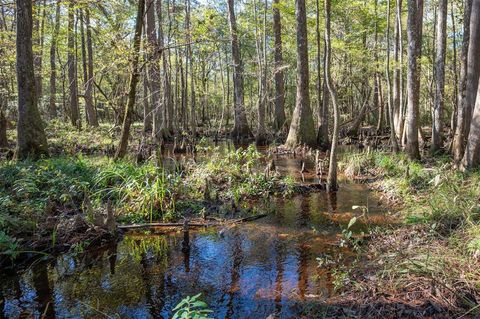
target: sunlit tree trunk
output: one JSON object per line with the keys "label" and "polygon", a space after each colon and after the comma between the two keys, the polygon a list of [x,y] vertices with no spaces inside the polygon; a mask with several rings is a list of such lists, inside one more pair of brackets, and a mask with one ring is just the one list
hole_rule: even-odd
{"label": "sunlit tree trunk", "polygon": [[320,9],[319,0],[316,0],[316,45],[317,55],[316,59],[317,67],[316,69],[317,73],[317,101],[318,123],[317,141],[318,145],[322,150],[326,150],[329,146],[328,117],[328,104],[324,103],[325,95],[323,89],[322,80],[323,74],[321,70],[322,60],[321,56],[320,17]]}
{"label": "sunlit tree trunk", "polygon": [[479,166],[480,162],[480,84],[477,91],[476,103],[471,124],[468,140],[465,149],[465,153],[461,165],[462,169],[470,169]]}
{"label": "sunlit tree trunk", "polygon": [[50,119],[57,118],[56,97],[56,81],[57,77],[56,62],[56,54],[58,37],[60,29],[60,1],[57,1],[56,6],[55,20],[55,24],[51,42],[50,51],[50,88],[49,111],[49,115]]}
{"label": "sunlit tree trunk", "polygon": [[[162,49],[163,80],[162,82],[163,86],[163,98],[162,98],[164,109],[164,116],[165,126],[167,130],[166,137],[170,137],[171,134],[174,134],[175,129],[174,112],[174,108],[172,96],[171,77],[170,60],[170,51],[165,49],[166,44],[164,32],[163,23],[162,0],[157,0],[157,6],[158,30],[158,42]],[[169,23],[171,23],[170,14],[170,9],[168,4],[167,9],[169,13]]]}
{"label": "sunlit tree trunk", "polygon": [[432,128],[432,142],[431,149],[433,153],[438,151],[442,148],[443,140],[443,114],[445,95],[445,70],[446,48],[446,33],[448,1],[446,0],[439,0],[438,5],[438,11],[436,39],[435,79],[435,94],[433,115]]}
{"label": "sunlit tree trunk", "polygon": [[459,163],[464,155],[464,144],[467,137],[466,132],[466,119],[468,112],[467,93],[467,78],[468,56],[470,37],[470,25],[472,6],[472,0],[465,0],[464,9],[464,22],[463,37],[462,50],[460,56],[461,63],[459,85],[459,104],[457,114],[457,123],[452,147],[454,156],[454,162]]}
{"label": "sunlit tree trunk", "polygon": [[20,160],[28,158],[36,159],[43,155],[48,155],[48,147],[43,124],[37,104],[33,56],[32,41],[33,20],[32,17],[32,0],[16,0],[16,18],[17,22],[16,55],[18,100],[17,146],[15,157]]}
{"label": "sunlit tree trunk", "polygon": [[43,60],[43,53],[44,35],[46,11],[46,0],[41,1],[43,2],[38,1],[34,2],[35,7],[34,8],[36,12],[35,27],[36,34],[35,41],[34,59],[35,75],[37,98],[39,105],[42,99],[43,93],[43,82],[42,84],[43,76],[42,72]]}
{"label": "sunlit tree trunk", "polygon": [[96,109],[94,105],[93,98],[94,73],[93,58],[93,50],[92,37],[90,17],[90,11],[88,7],[85,10],[86,36],[87,54],[87,80],[85,84],[85,98],[88,117],[89,123],[92,126],[96,127],[99,125],[98,120]]}
{"label": "sunlit tree trunk", "polygon": [[234,6],[234,0],[227,0],[228,11],[231,36],[232,58],[234,66],[233,78],[234,90],[234,127],[231,134],[234,139],[246,138],[250,138],[252,134],[248,125],[244,103],[244,85],[243,74],[244,70],[243,63],[241,59],[240,48],[238,39],[237,28]]}
{"label": "sunlit tree trunk", "polygon": [[407,86],[408,97],[407,113],[406,136],[407,140],[406,149],[407,154],[410,159],[420,159],[418,131],[420,92],[420,64],[423,22],[423,0],[408,0],[408,59]]}
{"label": "sunlit tree trunk", "polygon": [[285,89],[283,65],[283,58],[281,17],[279,8],[280,0],[273,0],[273,26],[275,38],[275,68],[274,72],[275,82],[275,109],[274,126],[276,131],[284,131],[286,128],[286,121],[284,105],[285,105]]}
{"label": "sunlit tree trunk", "polygon": [[124,114],[121,137],[120,142],[115,155],[115,159],[121,159],[126,155],[130,133],[130,128],[131,126],[133,109],[135,104],[136,96],[136,89],[141,70],[139,68],[139,58],[142,32],[143,18],[145,10],[145,0],[138,0],[138,6],[135,24],[135,30],[133,42],[132,63],[129,85],[128,99]]}
{"label": "sunlit tree trunk", "polygon": [[70,114],[70,118],[73,126],[77,127],[79,130],[81,127],[81,121],[79,111],[78,90],[76,66],[75,36],[74,26],[75,20],[75,2],[72,0],[70,0],[68,10],[68,38],[67,43],[68,49],[67,60],[68,70],[69,92]]}
{"label": "sunlit tree trunk", "polygon": [[331,78],[331,5],[330,0],[325,0],[325,29],[326,55],[326,83],[332,100],[334,115],[334,122],[331,145],[329,167],[327,179],[327,191],[334,191],[338,189],[337,174],[337,150],[339,134],[339,121],[340,119],[337,92]]}
{"label": "sunlit tree trunk", "polygon": [[158,55],[158,51],[157,32],[155,18],[155,4],[154,0],[146,0],[146,35],[148,44],[147,49],[149,58],[148,65],[148,72],[151,103],[153,118],[153,129],[152,133],[153,137],[159,140],[162,138],[162,131],[164,127],[164,123],[161,97],[160,74]]}
{"label": "sunlit tree trunk", "polygon": [[296,105],[294,110],[287,140],[285,145],[290,148],[305,144],[312,147],[316,147],[316,135],[310,103],[309,88],[308,41],[307,36],[306,11],[305,0],[296,0],[296,18],[297,28],[296,32],[297,38],[297,80]]}
{"label": "sunlit tree trunk", "polygon": [[386,42],[387,40],[386,65],[385,76],[387,80],[387,96],[388,110],[390,129],[390,140],[392,148],[394,152],[398,152],[399,150],[397,139],[395,131],[394,112],[394,108],[392,98],[391,87],[390,64],[390,10],[391,12],[390,4],[390,0],[387,0],[387,29]]}

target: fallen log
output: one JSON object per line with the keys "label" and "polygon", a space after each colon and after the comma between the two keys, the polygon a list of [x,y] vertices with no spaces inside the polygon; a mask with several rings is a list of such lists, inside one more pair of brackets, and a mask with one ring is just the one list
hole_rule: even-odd
{"label": "fallen log", "polygon": [[[118,226],[118,229],[135,229],[155,227],[183,227],[184,223],[145,223],[147,224],[142,224],[122,225]],[[216,223],[188,223],[189,227],[209,227],[219,225]]]}
{"label": "fallen log", "polygon": [[[263,218],[267,216],[267,214],[263,214],[259,215],[251,216],[239,219],[231,220],[227,220],[223,222],[207,223],[188,223],[188,227],[208,227],[219,226],[227,224],[229,225],[234,224],[239,224],[243,223],[257,220]],[[124,230],[147,228],[163,227],[167,228],[172,227],[183,227],[185,223],[147,223],[143,224],[121,225],[117,229]]]}

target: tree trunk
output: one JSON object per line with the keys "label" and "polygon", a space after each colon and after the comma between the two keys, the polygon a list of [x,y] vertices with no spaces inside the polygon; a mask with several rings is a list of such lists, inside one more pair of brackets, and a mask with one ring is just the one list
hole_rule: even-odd
{"label": "tree trunk", "polygon": [[160,140],[163,136],[162,130],[164,129],[162,105],[160,91],[160,71],[158,65],[158,50],[157,33],[155,19],[155,4],[154,0],[146,0],[146,33],[148,44],[148,53],[149,57],[148,68],[149,83],[150,89],[151,104],[153,111],[153,130],[152,134],[155,139]]}
{"label": "tree trunk", "polygon": [[431,149],[432,153],[439,151],[443,145],[443,114],[445,95],[445,70],[446,48],[446,35],[448,0],[439,0],[438,5],[438,11],[436,39],[435,79],[435,92],[432,128],[432,142]]}
{"label": "tree trunk", "polygon": [[407,154],[410,159],[415,160],[420,159],[418,132],[419,109],[420,95],[420,64],[422,37],[423,19],[423,0],[408,0],[408,55],[407,89],[408,93],[407,118],[406,129],[407,140],[406,149]]}
{"label": "tree trunk", "polygon": [[81,123],[79,111],[78,96],[78,91],[76,66],[75,37],[74,28],[75,18],[74,14],[75,8],[75,2],[72,0],[70,0],[68,10],[68,41],[67,39],[68,53],[67,57],[69,88],[70,114],[70,118],[73,126],[79,129],[81,128]]}
{"label": "tree trunk", "polygon": [[390,73],[390,10],[391,12],[390,4],[390,0],[387,0],[387,33],[386,37],[387,45],[386,59],[385,66],[386,64],[385,74],[387,82],[387,91],[388,115],[390,127],[390,141],[392,148],[393,152],[398,152],[399,150],[397,139],[395,131],[394,112],[394,105],[393,105],[391,89],[392,89]]}
{"label": "tree trunk", "polygon": [[32,32],[33,28],[32,9],[32,0],[16,0],[17,15],[16,62],[17,71],[18,105],[17,142],[17,147],[15,157],[20,160],[28,158],[38,159],[41,155],[48,155],[48,147],[43,124],[37,104],[32,43]]}
{"label": "tree trunk", "polygon": [[321,69],[322,62],[321,55],[320,18],[320,11],[319,0],[316,0],[316,38],[317,60],[316,58],[317,66],[317,101],[318,123],[317,142],[319,147],[323,150],[327,150],[329,146],[328,117],[328,104],[323,103],[323,99],[325,99],[325,95],[323,91],[322,80],[323,75]]}
{"label": "tree trunk", "polygon": [[57,75],[56,66],[56,54],[57,44],[60,27],[60,14],[61,16],[60,9],[61,9],[60,4],[60,0],[58,0],[56,4],[55,22],[54,31],[52,37],[51,45],[50,50],[50,90],[49,111],[49,115],[50,119],[57,118],[56,97],[56,79]]}
{"label": "tree trunk", "polygon": [[6,148],[8,147],[7,130],[7,120],[5,114],[3,110],[3,106],[1,104],[0,107],[0,149],[2,148]]}
{"label": "tree trunk", "polygon": [[467,130],[465,136],[468,136],[472,117],[472,113],[476,103],[477,91],[480,73],[480,58],[479,60],[480,52],[480,0],[473,0],[472,4],[470,22],[470,33],[468,53],[467,64],[467,73],[466,96],[467,107],[466,118],[466,128]]}
{"label": "tree trunk", "polygon": [[335,87],[332,82],[331,75],[331,10],[330,0],[325,0],[325,31],[326,53],[326,83],[332,100],[334,115],[334,123],[330,153],[329,169],[327,179],[327,189],[329,192],[338,190],[337,173],[337,152],[339,129],[339,122],[340,118],[339,113],[337,92]]}
{"label": "tree trunk", "polygon": [[93,98],[94,73],[93,60],[93,49],[91,29],[90,16],[90,12],[89,8],[85,8],[86,28],[86,41],[88,58],[87,59],[87,80],[85,83],[85,98],[86,108],[88,117],[88,122],[90,126],[97,127],[99,126],[98,119],[96,109],[94,105]]}
{"label": "tree trunk", "polygon": [[480,163],[480,84],[477,91],[476,103],[470,128],[468,140],[466,145],[465,152],[461,165],[462,169],[470,169],[478,167]]}
{"label": "tree trunk", "polygon": [[[90,64],[91,56],[92,53],[90,49],[88,51],[90,51],[87,58],[87,46],[85,35],[84,17],[88,22],[90,18],[86,19],[84,16],[83,10],[80,10],[80,21],[81,39],[81,43],[83,74],[84,87],[85,91],[84,95],[85,101],[85,112],[86,116],[87,124],[94,127],[99,125],[98,123],[93,103],[92,90],[92,82],[93,80],[91,76],[93,73],[93,64]],[[88,9],[86,9],[88,15],[89,16]],[[91,44],[91,38],[90,40],[90,46]]]}
{"label": "tree trunk", "polygon": [[[266,145],[265,113],[267,99],[266,84],[267,86],[266,61],[266,36],[265,32],[264,33],[262,39],[260,37],[257,25],[258,25],[257,12],[257,2],[254,0],[253,4],[254,6],[254,16],[256,48],[257,57],[258,89],[258,103],[257,101],[258,118],[256,140],[256,145]],[[265,2],[264,7],[264,20],[263,18],[264,26],[264,30],[265,31],[266,21],[266,9],[267,5]]]}
{"label": "tree trunk", "polygon": [[281,17],[279,7],[280,0],[274,0],[273,9],[273,26],[275,38],[275,68],[274,72],[275,76],[275,112],[274,127],[277,132],[282,132],[286,131],[286,124],[285,107],[284,109],[285,101],[285,89],[283,65],[282,39],[281,22]]}
{"label": "tree trunk", "polygon": [[296,0],[297,44],[297,81],[296,104],[287,140],[285,145],[290,148],[305,144],[314,148],[317,143],[312,113],[310,105],[309,87],[308,42],[307,36],[306,13],[305,0]]}
{"label": "tree trunk", "polygon": [[467,81],[468,57],[470,37],[470,24],[472,8],[472,0],[465,0],[464,11],[464,24],[462,50],[460,57],[461,63],[459,85],[459,105],[457,113],[457,123],[454,138],[452,149],[453,149],[454,159],[455,163],[459,163],[464,155],[464,147],[467,136],[466,131],[466,120],[468,112],[467,91]]}
{"label": "tree trunk", "polygon": [[43,88],[42,81],[43,77],[42,72],[42,67],[44,35],[45,22],[46,12],[46,0],[42,0],[44,1],[40,4],[40,0],[35,3],[36,7],[35,9],[41,10],[41,16],[39,11],[38,16],[35,22],[36,39],[35,42],[36,49],[34,52],[34,57],[35,77],[37,97],[37,102],[40,103],[43,95]]}
{"label": "tree trunk", "polygon": [[394,60],[395,64],[393,72],[393,102],[394,115],[395,131],[397,136],[401,137],[401,128],[400,130],[401,122],[401,104],[400,100],[402,95],[401,87],[402,75],[402,67],[400,63],[400,59],[401,51],[400,53],[401,44],[400,46],[401,34],[401,24],[399,20],[399,15],[401,14],[402,0],[397,0],[396,16],[395,23],[395,35],[394,50]]}
{"label": "tree trunk", "polygon": [[251,138],[252,134],[248,125],[244,103],[244,86],[243,73],[244,71],[243,64],[240,53],[240,47],[238,39],[235,13],[234,8],[234,0],[227,0],[231,36],[232,58],[234,66],[233,78],[234,90],[234,127],[231,134],[234,139]]}
{"label": "tree trunk", "polygon": [[[164,49],[162,52],[163,74],[163,94],[164,118],[165,126],[168,132],[165,132],[170,139],[170,135],[175,133],[174,116],[174,108],[172,98],[172,94],[169,57],[170,51]],[[157,0],[158,33],[158,44],[164,48],[166,44],[163,27],[162,0]],[[166,11],[171,12],[168,5]],[[170,13],[169,14],[169,22],[170,20]]]}
{"label": "tree trunk", "polygon": [[132,70],[130,78],[129,87],[128,99],[124,114],[124,117],[120,142],[115,155],[115,159],[121,159],[126,155],[130,133],[130,128],[131,126],[133,109],[135,104],[136,96],[136,89],[138,81],[140,75],[139,62],[140,47],[141,43],[143,19],[145,8],[145,0],[138,0],[138,4],[137,15],[135,25],[135,30],[133,42],[132,63]]}

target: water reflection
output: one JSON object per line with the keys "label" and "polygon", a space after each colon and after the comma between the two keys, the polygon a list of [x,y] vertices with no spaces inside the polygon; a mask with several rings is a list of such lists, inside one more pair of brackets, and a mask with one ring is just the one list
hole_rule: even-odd
{"label": "water reflection", "polygon": [[98,318],[102,314],[113,317],[128,318],[170,318],[176,304],[187,295],[203,293],[203,298],[215,312],[215,318],[265,318],[274,313],[280,318],[296,318],[307,304],[317,303],[332,295],[331,273],[327,269],[318,267],[316,257],[326,254],[333,256],[349,253],[338,247],[338,234],[342,225],[352,217],[352,205],[369,206],[369,219],[382,220],[381,209],[361,185],[347,184],[333,197],[321,192],[305,196],[296,196],[290,199],[271,199],[269,204],[274,213],[262,220],[232,228],[219,234],[218,229],[190,233],[190,250],[182,250],[183,232],[166,235],[129,235],[119,244],[77,255],[61,255],[52,263],[40,263],[23,274],[6,276],[0,274],[0,292],[3,301],[0,318],[44,317],[49,318]]}

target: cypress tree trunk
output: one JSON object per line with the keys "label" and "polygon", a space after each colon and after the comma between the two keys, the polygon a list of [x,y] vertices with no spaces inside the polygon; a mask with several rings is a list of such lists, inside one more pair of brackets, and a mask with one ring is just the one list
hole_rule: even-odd
{"label": "cypress tree trunk", "polygon": [[[8,147],[7,130],[7,120],[5,114],[3,110],[3,106],[1,105],[0,106],[0,148],[6,148]],[[0,102],[1,103],[1,99]]]}
{"label": "cypress tree trunk", "polygon": [[323,150],[327,150],[329,146],[328,117],[328,103],[322,103],[328,93],[323,90],[325,86],[322,86],[322,79],[323,75],[321,71],[322,60],[321,57],[321,49],[320,26],[320,11],[319,0],[316,0],[316,22],[317,62],[317,103],[318,121],[318,125],[317,142],[319,147]]}
{"label": "cypress tree trunk", "polygon": [[231,36],[232,58],[234,66],[233,78],[234,90],[234,127],[231,134],[234,139],[249,138],[253,136],[248,125],[244,103],[244,85],[243,74],[244,70],[243,63],[241,59],[240,48],[237,32],[237,27],[234,6],[234,0],[227,0]]}
{"label": "cypress tree trunk", "polygon": [[132,63],[132,70],[130,78],[129,87],[128,100],[125,109],[120,142],[115,155],[115,159],[121,159],[126,155],[130,133],[130,128],[131,126],[133,109],[135,104],[136,96],[136,89],[140,75],[139,62],[140,47],[141,43],[143,19],[145,8],[145,0],[138,0],[138,4],[137,15],[135,25],[135,30],[133,42]]}
{"label": "cypress tree trunk", "polygon": [[469,169],[474,168],[479,166],[480,162],[480,84],[477,91],[476,104],[472,120],[468,139],[465,150],[465,154],[462,161],[461,166],[462,169]]}
{"label": "cypress tree trunk", "polygon": [[393,152],[398,152],[399,150],[397,139],[395,131],[394,112],[394,108],[392,98],[391,88],[390,65],[390,10],[391,12],[390,5],[390,0],[387,0],[387,33],[386,38],[387,44],[386,61],[385,63],[386,67],[385,72],[385,76],[387,80],[387,90],[388,116],[390,127],[390,140]]}
{"label": "cypress tree trunk", "polygon": [[17,32],[16,47],[18,102],[17,144],[15,158],[20,160],[28,158],[38,159],[41,155],[48,155],[48,147],[43,125],[38,108],[36,92],[32,43],[32,32],[33,28],[32,9],[32,0],[16,0],[17,12]]}
{"label": "cypress tree trunk", "polygon": [[56,97],[56,80],[57,76],[56,65],[56,54],[57,44],[60,27],[60,0],[56,2],[55,24],[50,49],[50,90],[49,111],[49,115],[50,119],[57,118]]}
{"label": "cypress tree trunk", "polygon": [[74,24],[75,20],[74,12],[75,8],[75,4],[73,0],[70,0],[68,10],[68,38],[67,42],[68,50],[67,58],[68,70],[69,92],[70,112],[70,118],[73,126],[79,129],[81,128],[81,123],[79,111],[78,98],[78,91],[77,78],[76,65],[75,42]]}
{"label": "cypress tree trunk", "polygon": [[274,127],[277,132],[281,132],[286,130],[286,119],[284,106],[285,104],[285,92],[284,73],[282,69],[283,65],[282,40],[281,23],[281,17],[279,8],[278,8],[280,0],[273,0],[273,25],[275,41],[275,48],[274,52],[275,64],[274,76],[275,80],[275,108]]}
{"label": "cypress tree trunk", "polygon": [[149,83],[151,100],[151,104],[153,111],[153,130],[152,134],[155,139],[160,140],[163,136],[164,122],[160,88],[160,72],[158,59],[159,55],[157,52],[158,49],[157,34],[155,19],[155,4],[154,0],[146,0],[146,33],[148,44],[149,59],[148,70]]}
{"label": "cypress tree trunk", "polygon": [[309,86],[308,44],[307,33],[305,0],[296,0],[297,44],[297,81],[296,104],[292,119],[288,136],[285,145],[290,148],[305,144],[312,147],[316,147],[316,135],[310,103]]}
{"label": "cypress tree trunk", "polygon": [[420,89],[420,63],[422,36],[423,18],[423,0],[408,0],[408,61],[407,84],[408,98],[406,132],[407,138],[406,151],[409,158],[416,160],[420,159],[418,132]]}
{"label": "cypress tree trunk", "polygon": [[93,50],[91,30],[90,15],[90,11],[87,7],[85,10],[86,26],[86,41],[88,58],[87,59],[87,80],[85,84],[85,96],[86,106],[89,123],[90,126],[96,127],[99,125],[98,120],[96,109],[94,105],[93,98],[94,73],[93,60]]}
{"label": "cypress tree trunk", "polygon": [[432,153],[439,151],[442,147],[443,141],[443,118],[442,120],[445,96],[445,70],[446,48],[446,33],[448,0],[439,0],[438,6],[438,10],[436,42],[435,76],[435,92],[433,116],[432,127],[432,142],[431,149]]}
{"label": "cypress tree trunk", "polygon": [[466,119],[468,112],[467,93],[467,76],[468,56],[470,37],[470,23],[472,4],[472,0],[465,0],[464,11],[464,24],[462,50],[460,56],[461,63],[459,85],[459,104],[457,114],[457,123],[452,147],[454,156],[454,161],[458,164],[464,156],[464,149],[465,141],[467,137],[466,132]]}
{"label": "cypress tree trunk", "polygon": [[339,129],[339,119],[340,121],[337,92],[336,89],[332,82],[331,75],[331,41],[330,37],[331,31],[331,5],[330,0],[325,0],[325,31],[326,53],[326,83],[332,100],[334,115],[334,123],[331,146],[329,168],[327,179],[327,190],[330,192],[338,190],[337,173],[337,152]]}

